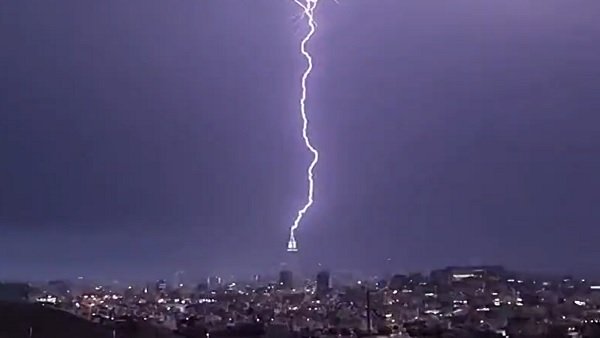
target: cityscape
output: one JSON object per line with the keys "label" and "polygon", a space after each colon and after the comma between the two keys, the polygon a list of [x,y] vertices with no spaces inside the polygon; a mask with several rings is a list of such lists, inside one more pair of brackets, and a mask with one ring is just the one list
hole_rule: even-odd
{"label": "cityscape", "polygon": [[[478,266],[448,267],[425,273],[398,274],[362,277],[322,270],[311,277],[284,267],[277,276],[256,275],[246,279],[232,280],[213,275],[199,282],[187,281],[183,272],[179,271],[172,278],[134,285],[122,285],[117,282],[101,285],[81,277],[75,280],[55,280],[42,283],[0,283],[0,301],[27,303],[48,312],[59,311],[73,315],[73,320],[84,320],[104,329],[116,337],[137,337],[142,327],[154,330],[146,337],[272,337],[276,338],[297,337],[592,337],[600,337],[600,282],[566,276],[554,277],[512,272],[500,266]],[[12,323],[5,323],[0,330],[0,335],[9,333],[25,337],[29,330],[33,332],[50,330],[47,323],[26,315]],[[64,328],[55,328],[56,338],[68,331]]]}

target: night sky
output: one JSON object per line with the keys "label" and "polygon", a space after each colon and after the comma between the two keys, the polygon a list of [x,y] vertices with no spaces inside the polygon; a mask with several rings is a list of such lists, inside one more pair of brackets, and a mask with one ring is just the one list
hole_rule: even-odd
{"label": "night sky", "polygon": [[[305,197],[305,168],[311,158],[300,137],[301,121],[298,114],[299,79],[305,63],[297,47],[306,24],[298,18],[299,8],[290,0],[3,0],[0,9],[0,278],[44,278],[84,276],[108,278],[153,278],[184,270],[191,276],[275,270],[284,258],[289,225]],[[447,1],[381,0],[324,1],[318,11],[319,31],[309,47],[315,58],[308,103],[313,141],[322,153],[316,172],[316,200],[297,235],[305,264],[320,262],[334,269],[408,272],[458,264],[499,263],[515,269],[600,274],[597,259],[600,255],[600,43],[600,2],[556,0]]]}

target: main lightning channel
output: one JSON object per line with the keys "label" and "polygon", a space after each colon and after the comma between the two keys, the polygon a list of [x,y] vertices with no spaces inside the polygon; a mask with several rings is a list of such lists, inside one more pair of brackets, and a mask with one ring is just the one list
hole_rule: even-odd
{"label": "main lightning channel", "polygon": [[306,147],[312,153],[313,158],[307,170],[308,188],[307,201],[303,207],[299,209],[296,217],[290,229],[290,237],[288,243],[287,251],[292,252],[298,251],[298,248],[295,237],[295,232],[298,228],[305,214],[314,202],[314,170],[319,160],[319,152],[311,143],[308,133],[309,119],[306,111],[307,89],[307,80],[313,69],[313,63],[311,54],[307,50],[307,45],[316,31],[316,23],[314,19],[314,12],[319,0],[294,0],[294,2],[302,8],[307,19],[309,30],[305,37],[301,40],[300,49],[301,53],[305,58],[307,62],[307,66],[301,78],[301,86],[300,111],[303,123],[302,130],[302,136]]}

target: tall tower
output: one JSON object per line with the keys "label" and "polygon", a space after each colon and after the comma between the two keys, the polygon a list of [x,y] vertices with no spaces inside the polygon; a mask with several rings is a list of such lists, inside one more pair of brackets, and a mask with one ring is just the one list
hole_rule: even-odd
{"label": "tall tower", "polygon": [[287,250],[286,250],[282,264],[282,268],[289,271],[293,272],[294,278],[297,282],[301,281],[303,277],[303,273],[301,265],[300,257],[300,253],[298,249],[297,243],[292,235],[288,244]]}
{"label": "tall tower", "polygon": [[297,243],[294,234],[293,230],[290,235],[290,238],[288,242],[287,248],[287,252],[297,252],[298,250]]}

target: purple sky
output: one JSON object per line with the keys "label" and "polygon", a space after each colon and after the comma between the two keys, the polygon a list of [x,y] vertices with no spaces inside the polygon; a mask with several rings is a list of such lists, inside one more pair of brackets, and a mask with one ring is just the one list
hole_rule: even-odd
{"label": "purple sky", "polygon": [[[100,2],[88,0],[7,0],[0,2],[0,156],[0,263],[1,277],[45,277],[86,275],[106,277],[156,277],[183,269],[192,275],[274,269],[284,256],[288,228],[305,195],[305,168],[310,158],[301,141],[298,111],[299,77],[305,64],[297,49],[305,27],[295,19],[298,9],[291,0],[109,0]],[[324,0],[317,14],[320,29],[309,47],[315,58],[308,103],[312,136],[323,157],[316,171],[316,202],[298,232],[299,246],[308,265],[319,261],[333,268],[384,269],[387,256],[397,271],[424,270],[449,264],[500,263],[513,268],[598,273],[600,218],[600,62],[600,1],[454,0],[436,2],[408,0],[342,0],[340,5]]]}

